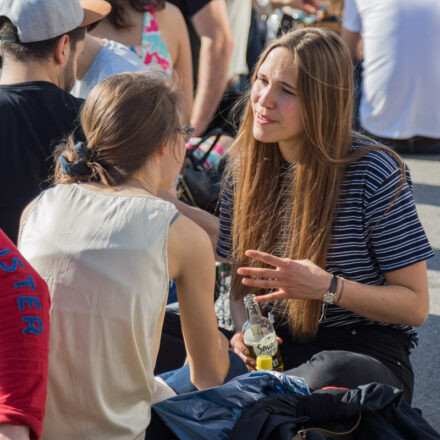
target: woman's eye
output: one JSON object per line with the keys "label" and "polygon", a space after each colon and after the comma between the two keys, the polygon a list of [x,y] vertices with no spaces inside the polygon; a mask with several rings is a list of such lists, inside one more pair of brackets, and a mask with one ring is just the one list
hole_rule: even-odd
{"label": "woman's eye", "polygon": [[296,95],[293,91],[283,88],[282,91],[287,94],[292,96],[296,96]]}
{"label": "woman's eye", "polygon": [[268,82],[266,78],[262,77],[257,77],[257,80],[261,81],[263,84],[267,84]]}

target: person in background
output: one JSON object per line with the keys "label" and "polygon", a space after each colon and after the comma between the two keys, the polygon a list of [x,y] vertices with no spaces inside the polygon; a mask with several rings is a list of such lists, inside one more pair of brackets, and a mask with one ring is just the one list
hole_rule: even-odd
{"label": "person in background", "polygon": [[207,128],[208,132],[217,128],[221,128],[223,132],[232,137],[236,134],[238,122],[240,115],[238,109],[236,109],[236,104],[247,89],[249,85],[248,77],[249,73],[249,69],[247,63],[247,56],[248,41],[251,19],[252,4],[251,0],[226,0],[228,16],[234,43],[227,76],[227,85],[221,100]]}
{"label": "person in background", "polygon": [[229,64],[234,46],[234,41],[230,26],[226,4],[225,0],[169,0],[180,9],[187,23],[191,44],[195,89],[194,105],[190,122],[195,129],[194,135],[199,136],[205,133],[221,101],[227,85]]}
{"label": "person in background", "polygon": [[217,236],[217,258],[232,262],[231,302],[235,328],[230,344],[252,370],[256,366],[244,343],[241,330],[245,317],[242,298],[248,292],[257,293],[265,314],[273,313],[276,333],[283,340],[280,349],[286,373],[304,377],[312,391],[327,386],[351,388],[371,382],[380,382],[402,389],[405,401],[411,402],[414,378],[409,356],[418,339],[414,327],[423,325],[429,313],[429,295],[425,260],[434,255],[418,218],[413,197],[410,176],[398,155],[391,150],[351,130],[353,101],[353,75],[350,55],[344,43],[335,33],[318,29],[301,29],[289,33],[272,43],[263,53],[256,67],[252,80],[251,93],[237,138],[230,152],[228,173],[224,181],[220,209],[220,221],[196,210],[185,211],[208,232],[214,243]]}
{"label": "person in background", "polygon": [[77,78],[70,94],[80,98],[86,99],[93,87],[100,82],[108,77],[119,73],[130,72],[140,72],[148,70],[149,67],[142,62],[142,60],[127,47],[115,41],[94,37],[87,31],[85,38],[83,51],[78,60]]}
{"label": "person in background", "polygon": [[363,38],[362,89],[360,105],[360,124],[363,130],[400,153],[440,153],[440,109],[438,103],[440,92],[440,57],[432,55],[440,52],[440,3],[436,0],[424,0],[415,2],[411,0],[345,0],[342,37],[349,49],[354,62],[359,51],[359,41]]}
{"label": "person in background", "polygon": [[234,45],[228,72],[228,86],[232,85],[233,82],[237,80],[237,77],[242,76],[247,77],[250,72],[246,63],[246,55],[251,17],[252,4],[252,0],[246,0],[242,1],[238,0],[227,0],[227,5],[228,15],[234,40]]}
{"label": "person in background", "polygon": [[[43,438],[48,440],[65,438],[122,439],[132,440],[144,438],[156,389],[153,370],[155,366],[170,278],[176,283],[189,366],[189,378],[198,390],[222,384],[229,370],[228,341],[218,332],[213,302],[214,278],[214,255],[208,238],[201,228],[178,212],[173,205],[157,197],[158,191],[172,186],[185,158],[185,141],[191,131],[183,123],[181,100],[169,76],[160,71],[115,74],[95,86],[81,110],[81,124],[86,141],[76,143],[70,138],[56,150],[55,187],[43,192],[23,213],[20,249],[48,283],[52,300],[48,393]],[[244,363],[232,352],[230,356]]]}
{"label": "person in background", "polygon": [[0,226],[12,241],[16,242],[20,216],[23,209],[43,188],[47,187],[50,174],[50,159],[54,145],[74,129],[77,115],[82,102],[68,93],[75,81],[78,57],[82,50],[86,26],[104,17],[110,11],[110,5],[103,0],[71,0],[35,0],[18,2],[4,1],[0,3],[0,49],[2,54],[3,68],[0,85],[0,187],[5,188],[0,194]]}
{"label": "person in background", "polygon": [[0,440],[38,440],[41,435],[45,411],[47,384],[50,322],[49,318],[50,298],[47,285],[20,253],[4,233],[0,229],[0,309],[2,314],[0,321]]}
{"label": "person in background", "polygon": [[169,74],[174,71],[176,75],[179,89],[184,97],[184,112],[187,123],[190,119],[193,103],[193,78],[190,43],[184,19],[178,8],[164,0],[132,0],[128,1],[114,0],[109,0],[112,6],[112,12],[90,32],[95,36],[114,40],[127,46],[150,68],[155,67]]}

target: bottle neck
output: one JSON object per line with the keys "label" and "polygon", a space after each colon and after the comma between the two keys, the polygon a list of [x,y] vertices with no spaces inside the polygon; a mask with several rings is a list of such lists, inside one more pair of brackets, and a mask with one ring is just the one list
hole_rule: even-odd
{"label": "bottle neck", "polygon": [[256,324],[260,322],[262,318],[261,312],[258,304],[253,301],[248,301],[246,304],[246,310],[248,319],[251,324]]}

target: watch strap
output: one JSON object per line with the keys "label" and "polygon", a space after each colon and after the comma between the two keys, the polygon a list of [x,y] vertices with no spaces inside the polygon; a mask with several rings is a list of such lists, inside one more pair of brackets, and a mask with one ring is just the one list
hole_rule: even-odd
{"label": "watch strap", "polygon": [[321,321],[325,315],[326,310],[326,306],[330,304],[331,305],[336,304],[337,300],[336,299],[336,292],[337,288],[338,278],[336,275],[333,275],[331,281],[330,285],[327,291],[323,294],[322,299],[322,306],[321,315],[319,319],[319,323]]}
{"label": "watch strap", "polygon": [[341,288],[337,299],[336,300],[335,304],[339,303],[339,302],[341,299],[343,294],[344,288],[344,278],[342,277],[338,277],[341,281]]}
{"label": "watch strap", "polygon": [[338,277],[334,274],[333,274],[330,285],[328,291],[328,293],[336,294],[337,285],[338,281]]}

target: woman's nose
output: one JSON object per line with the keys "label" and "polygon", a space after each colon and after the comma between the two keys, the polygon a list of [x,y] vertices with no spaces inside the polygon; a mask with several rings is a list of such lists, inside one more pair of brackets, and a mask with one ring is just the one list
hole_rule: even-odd
{"label": "woman's nose", "polygon": [[274,92],[270,86],[268,86],[262,90],[258,101],[261,106],[268,108],[274,108],[276,103],[275,101]]}

